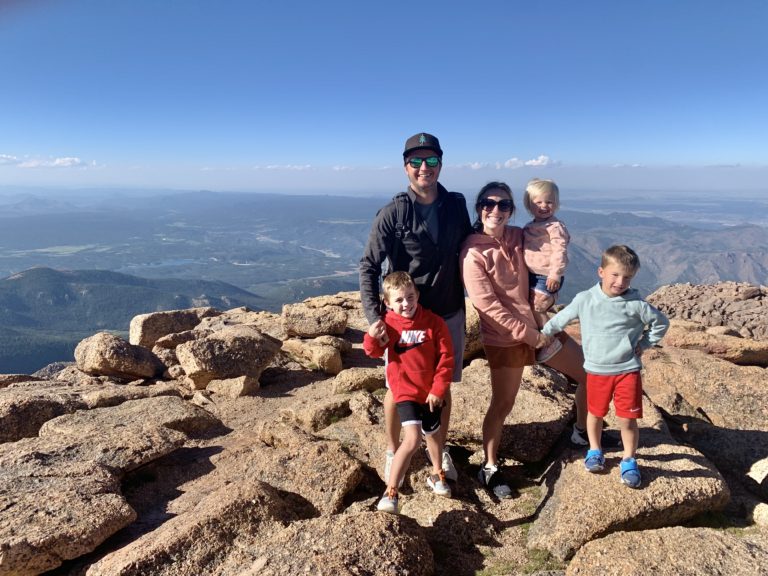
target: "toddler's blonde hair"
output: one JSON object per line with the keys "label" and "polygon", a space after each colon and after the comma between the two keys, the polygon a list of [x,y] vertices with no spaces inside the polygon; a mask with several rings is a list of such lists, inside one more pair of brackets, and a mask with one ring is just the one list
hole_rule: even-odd
{"label": "toddler's blonde hair", "polygon": [[527,184],[523,198],[523,202],[526,209],[529,213],[533,214],[532,205],[533,200],[541,193],[550,192],[554,203],[554,212],[560,209],[559,189],[554,181],[536,178],[534,178]]}

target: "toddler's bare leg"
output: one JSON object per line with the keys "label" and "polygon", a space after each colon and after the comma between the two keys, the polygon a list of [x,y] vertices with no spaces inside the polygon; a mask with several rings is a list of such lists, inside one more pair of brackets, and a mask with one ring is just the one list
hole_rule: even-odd
{"label": "toddler's bare leg", "polygon": [[622,442],[624,449],[623,458],[635,457],[636,452],[639,441],[639,431],[637,419],[633,418],[626,418],[616,417],[620,427]]}
{"label": "toddler's bare leg", "polygon": [[[601,437],[603,425],[603,418],[598,417],[588,412],[586,426],[590,444],[590,449],[597,450],[601,450]],[[622,437],[623,435],[623,427],[622,429]]]}

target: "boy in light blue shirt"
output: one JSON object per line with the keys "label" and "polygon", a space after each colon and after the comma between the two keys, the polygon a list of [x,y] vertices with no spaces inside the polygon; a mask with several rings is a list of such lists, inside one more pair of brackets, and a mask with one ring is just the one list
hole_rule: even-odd
{"label": "boy in light blue shirt", "polygon": [[670,325],[666,316],[641,298],[637,290],[630,288],[630,283],[640,267],[638,255],[627,246],[617,245],[609,248],[603,253],[598,273],[600,282],[590,289],[577,294],[571,303],[549,320],[541,330],[545,335],[552,336],[560,332],[573,320],[579,319],[585,360],[584,367],[587,374],[587,402],[588,406],[587,429],[590,445],[585,461],[585,468],[592,473],[604,469],[605,460],[600,442],[603,421],[612,400],[621,431],[624,452],[620,467],[620,480],[631,488],[638,488],[642,481],[635,457],[639,438],[637,419],[642,417],[641,354],[660,341]]}

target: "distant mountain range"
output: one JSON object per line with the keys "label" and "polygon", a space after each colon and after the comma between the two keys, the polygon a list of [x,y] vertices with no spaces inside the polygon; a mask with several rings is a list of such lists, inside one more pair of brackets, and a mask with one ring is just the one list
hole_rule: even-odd
{"label": "distant mountain range", "polygon": [[[154,311],[208,305],[223,309],[242,305],[278,312],[283,304],[314,296],[358,289],[357,267],[376,211],[388,201],[388,197],[350,197],[155,191],[49,192],[37,190],[2,195],[0,186],[0,278],[0,319],[0,372],[30,372],[54,360],[70,360],[76,341],[99,330],[126,331],[133,315]],[[768,209],[765,199],[737,202],[727,198],[634,193],[593,199],[575,194],[562,197],[580,208],[557,213],[570,230],[569,264],[561,297],[563,304],[597,281],[596,269],[603,249],[619,242],[635,248],[643,264],[633,283],[645,296],[664,284],[682,283],[705,284],[729,280],[768,284],[768,228],[749,223]],[[529,218],[520,207],[512,223],[521,227]]]}
{"label": "distant mountain range", "polygon": [[127,333],[130,321],[135,315],[155,311],[204,306],[226,309],[243,306],[256,310],[261,309],[262,298],[225,282],[170,279],[148,279],[102,270],[60,271],[40,266],[0,280],[0,373],[26,372],[33,371],[55,360],[71,360],[75,345],[83,338],[101,330]]}
{"label": "distant mountain range", "polygon": [[563,211],[562,218],[567,224],[572,238],[569,253],[570,262],[566,272],[566,282],[563,288],[563,299],[568,302],[575,293],[597,282],[596,270],[603,250],[613,244],[626,244],[633,248],[641,257],[641,269],[632,284],[646,295],[663,285],[677,283],[708,284],[729,280],[763,284],[768,283],[768,228],[752,225],[704,229],[664,219],[623,213],[601,214]]}

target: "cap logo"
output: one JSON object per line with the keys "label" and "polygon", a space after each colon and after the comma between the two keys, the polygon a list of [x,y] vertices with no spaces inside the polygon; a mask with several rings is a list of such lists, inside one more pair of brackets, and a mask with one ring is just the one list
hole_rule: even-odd
{"label": "cap logo", "polygon": [[419,142],[420,145],[424,145],[426,142],[426,138],[424,134],[423,133],[420,135]]}

